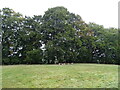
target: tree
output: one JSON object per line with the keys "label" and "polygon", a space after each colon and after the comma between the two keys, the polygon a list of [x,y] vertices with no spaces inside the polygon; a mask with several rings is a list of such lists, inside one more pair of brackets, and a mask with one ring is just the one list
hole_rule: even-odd
{"label": "tree", "polygon": [[118,63],[117,59],[118,61],[117,56],[118,58],[117,54],[118,50],[117,52],[119,46],[118,45],[118,30],[114,28],[111,28],[105,29],[102,25],[98,25],[94,23],[90,23],[89,25],[90,29],[91,27],[94,33],[94,37],[96,38],[95,41],[96,47],[94,51],[94,59],[97,59],[94,61],[99,61],[99,63],[111,63],[116,64]]}
{"label": "tree", "polygon": [[59,62],[77,62],[78,59],[81,59],[77,57],[80,55],[81,50],[79,49],[79,51],[76,49],[80,48],[81,48],[82,43],[81,41],[81,37],[90,36],[86,34],[90,32],[90,30],[88,28],[87,24],[83,21],[79,15],[76,15],[67,11],[67,9],[63,7],[57,7],[53,8],[47,10],[49,11],[46,11],[43,17],[41,29],[41,33],[43,34],[42,41],[44,42],[46,50],[45,49],[46,55],[45,54],[46,58],[50,64],[49,59],[55,61],[56,58],[58,61]]}
{"label": "tree", "polygon": [[[3,60],[3,64],[7,62],[7,64],[12,64],[25,63],[23,62],[26,57],[27,54],[25,54],[29,51],[36,49],[40,49],[40,48],[42,45],[40,41],[41,35],[39,32],[41,19],[41,16],[34,16],[33,18],[29,17],[25,17],[25,18],[20,14],[15,12],[11,9],[7,8],[3,8],[2,11],[2,16],[1,14],[2,20],[2,31],[3,35],[2,39],[3,49],[2,47],[3,55],[2,53]],[[13,59],[17,60],[19,61],[15,61],[18,63],[15,63]]]}
{"label": "tree", "polygon": [[[79,15],[77,15],[68,11],[67,8],[61,7],[55,7],[53,8],[49,8],[45,13],[43,16],[39,15],[35,15],[32,17],[27,16],[23,17],[21,13],[17,13],[13,10],[8,8],[4,8],[0,10],[1,14],[1,18],[2,22],[1,27],[2,30],[0,34],[0,39],[1,39],[2,39],[2,46],[3,44],[2,50],[3,64],[41,64],[48,63],[46,64],[63,63],[93,63],[118,64],[120,63],[119,58],[119,52],[118,33],[118,29],[114,28],[105,28],[101,25],[100,25],[93,23],[86,24]],[[1,40],[0,41],[0,45],[1,44]]]}
{"label": "tree", "polygon": [[19,32],[22,27],[22,22],[23,18],[21,14],[15,12],[11,9],[7,8],[3,8],[2,11],[2,16],[1,14],[2,20],[2,35],[3,33],[2,41],[3,49],[2,47],[3,55],[2,53],[3,60],[3,64],[7,58],[7,61],[9,61],[9,64],[13,64],[12,59],[12,58],[17,56],[18,55],[17,51],[18,53],[18,49],[17,47],[19,39]]}

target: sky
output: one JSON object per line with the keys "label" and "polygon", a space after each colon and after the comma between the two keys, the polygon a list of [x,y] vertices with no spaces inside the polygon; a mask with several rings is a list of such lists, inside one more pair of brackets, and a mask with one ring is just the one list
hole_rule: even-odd
{"label": "sky", "polygon": [[68,9],[68,11],[72,12],[73,13],[80,15],[82,18],[86,23],[93,22],[97,24],[102,25],[106,28],[108,28],[113,27],[118,28],[118,4],[119,0],[0,0],[0,9],[5,8],[3,7],[7,7],[13,9],[14,11],[19,12],[23,15],[29,16],[38,15],[43,15],[46,10],[47,12],[48,8],[50,8],[58,6],[63,6]]}

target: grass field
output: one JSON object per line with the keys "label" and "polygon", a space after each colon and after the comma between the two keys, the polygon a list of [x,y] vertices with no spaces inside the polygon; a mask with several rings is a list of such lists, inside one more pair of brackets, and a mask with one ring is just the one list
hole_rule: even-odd
{"label": "grass field", "polygon": [[118,65],[113,65],[95,64],[75,64],[71,65],[23,65],[3,66],[2,76],[2,87],[5,88],[118,88]]}

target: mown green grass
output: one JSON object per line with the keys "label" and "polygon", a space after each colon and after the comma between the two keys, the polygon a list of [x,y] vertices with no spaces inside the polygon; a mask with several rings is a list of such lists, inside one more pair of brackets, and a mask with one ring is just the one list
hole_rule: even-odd
{"label": "mown green grass", "polygon": [[0,66],[0,90],[2,89],[2,66]]}
{"label": "mown green grass", "polygon": [[112,65],[94,64],[75,64],[71,65],[23,65],[3,66],[2,75],[2,87],[5,88],[118,88],[118,65]]}

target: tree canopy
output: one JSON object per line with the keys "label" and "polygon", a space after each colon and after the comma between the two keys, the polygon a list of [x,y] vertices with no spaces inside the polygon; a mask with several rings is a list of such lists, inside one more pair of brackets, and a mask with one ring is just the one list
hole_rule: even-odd
{"label": "tree canopy", "polygon": [[33,17],[25,16],[25,17],[21,14],[14,11],[14,10],[7,8],[3,8],[1,11],[0,9],[2,22],[1,26],[2,30],[0,36],[1,38],[2,36],[2,59],[3,59],[2,63],[5,64],[45,64],[66,63],[95,63],[114,64],[118,64],[120,63],[119,58],[119,54],[118,54],[120,50],[118,40],[118,29],[114,28],[105,28],[101,25],[100,25],[93,23],[88,23],[90,24],[85,23],[81,17],[81,16],[75,14],[68,11],[67,8],[60,6],[62,7],[58,7],[50,8],[43,14],[45,15],[34,15]]}

